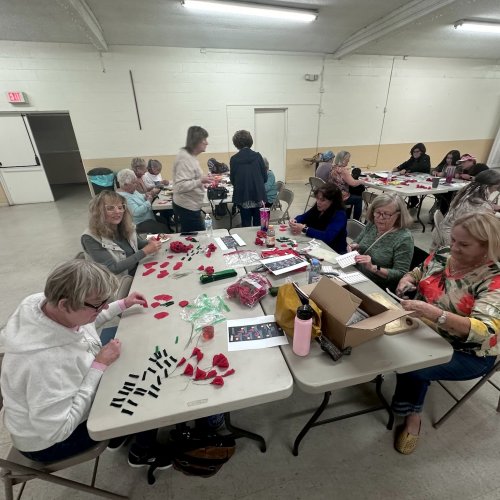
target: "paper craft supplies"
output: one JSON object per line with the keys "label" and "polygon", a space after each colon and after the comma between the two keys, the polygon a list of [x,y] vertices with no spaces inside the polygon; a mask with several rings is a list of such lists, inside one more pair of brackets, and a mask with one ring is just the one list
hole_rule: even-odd
{"label": "paper craft supplies", "polygon": [[351,266],[355,264],[355,257],[360,254],[356,251],[352,251],[342,255],[337,256],[336,260],[339,265],[341,268],[345,268]]}

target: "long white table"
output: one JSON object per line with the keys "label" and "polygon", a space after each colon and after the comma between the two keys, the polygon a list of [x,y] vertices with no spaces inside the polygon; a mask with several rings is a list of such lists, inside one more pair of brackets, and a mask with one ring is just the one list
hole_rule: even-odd
{"label": "long white table", "polygon": [[[170,275],[162,279],[155,277],[158,271],[147,276],[141,275],[145,270],[143,263],[139,264],[131,289],[145,293],[149,303],[154,302],[153,297],[158,294],[172,294],[175,304],[167,308],[161,307],[146,309],[136,306],[124,312],[116,335],[122,342],[122,352],[120,358],[107,369],[100,383],[87,423],[90,435],[97,440],[102,440],[183,422],[217,413],[226,413],[226,427],[235,432],[235,437],[247,436],[260,442],[261,450],[265,452],[265,441],[260,436],[232,427],[228,412],[286,398],[292,394],[293,381],[280,350],[276,348],[231,352],[227,348],[226,321],[215,326],[214,340],[194,342],[186,348],[191,332],[191,324],[181,319],[179,301],[190,300],[205,292],[208,296],[224,296],[224,289],[238,278],[232,278],[203,285],[199,281],[198,265],[213,266],[216,272],[228,268],[219,248],[208,258],[202,253],[193,257],[191,261],[184,260],[182,268],[177,273],[191,272],[187,276],[174,280],[173,265],[185,254],[175,254],[174,259],[165,259],[172,252],[162,249],[161,254],[148,259],[159,263],[169,260],[168,270]],[[150,384],[155,382],[157,374],[148,373],[145,381],[130,378],[129,374],[142,375],[148,366],[156,367],[147,359],[152,356],[157,346],[178,361],[183,357],[188,358],[196,344],[206,356],[200,363],[200,368],[209,369],[214,354],[225,353],[236,373],[224,379],[224,386],[219,388],[204,382],[196,383],[181,375],[185,365],[161,382],[157,397],[136,395],[124,396],[118,393],[126,380],[149,390]],[[263,312],[259,305],[251,310],[233,301],[225,300],[230,309],[226,314],[227,319],[261,316]],[[110,405],[113,399],[125,397],[139,404],[130,415]],[[214,240],[201,233],[197,238],[203,247]],[[154,317],[154,313],[167,310],[169,317],[159,320]],[[228,234],[227,230],[215,230],[213,236],[223,236]],[[172,235],[171,241],[178,240],[188,243],[183,237]],[[237,274],[244,275],[246,270],[239,269]],[[166,242],[163,248],[168,248],[170,242]]]}
{"label": "long white table", "polygon": [[[403,373],[418,369],[441,364],[450,360],[453,352],[450,344],[424,323],[418,320],[419,325],[417,329],[394,335],[383,335],[354,348],[351,354],[343,356],[339,361],[335,362],[313,341],[309,356],[301,357],[294,354],[290,345],[280,347],[282,351],[295,382],[304,392],[312,394],[324,394],[322,403],[315,411],[295,440],[293,451],[294,455],[298,454],[299,443],[311,428],[326,423],[384,408],[389,412],[388,429],[393,427],[393,415],[381,392],[381,386],[384,374]],[[318,420],[328,404],[332,391],[368,382],[376,381],[376,390],[382,405],[326,420]],[[231,233],[240,235],[247,244],[243,249],[261,250],[266,247],[259,247],[254,244],[257,228],[234,228]],[[306,283],[307,277],[305,272],[283,275],[276,277],[270,274],[266,275],[275,286],[283,284],[289,276],[300,284]],[[387,294],[370,280],[353,285],[365,294],[379,293],[393,301]],[[275,314],[276,299],[268,295],[260,302],[266,314]],[[308,242],[309,238],[302,235],[294,236],[287,232],[280,233],[303,242]],[[304,247],[305,243],[299,243],[298,250]],[[248,272],[255,266],[248,266]]]}
{"label": "long white table", "polygon": [[[457,192],[469,183],[466,181],[461,181],[454,179],[452,184],[446,184],[445,178],[440,178],[440,185],[436,188],[432,188],[432,182],[426,179],[432,178],[432,174],[419,174],[397,175],[393,174],[391,183],[385,183],[385,179],[378,179],[372,178],[365,183],[365,186],[382,191],[393,192],[404,197],[409,196],[414,196],[419,197],[419,202],[417,210],[417,218],[423,228],[423,232],[425,232],[425,225],[420,218],[422,203],[426,196],[436,194],[443,194],[449,192]],[[418,185],[425,186],[424,188],[420,187],[415,187]],[[389,172],[380,172],[385,175]],[[409,185],[400,184],[409,182]]]}

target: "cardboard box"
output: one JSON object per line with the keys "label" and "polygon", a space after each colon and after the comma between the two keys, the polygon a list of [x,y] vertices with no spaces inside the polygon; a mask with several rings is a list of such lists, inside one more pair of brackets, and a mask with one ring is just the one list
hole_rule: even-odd
{"label": "cardboard box", "polygon": [[[340,284],[336,281],[324,277],[314,285],[308,285],[302,288],[318,306],[322,311],[322,333],[330,339],[335,345],[341,349],[349,346],[354,347],[374,338],[384,334],[385,325],[411,313],[400,309],[390,309],[371,298],[348,284]],[[346,325],[358,307],[370,317],[349,326]]]}

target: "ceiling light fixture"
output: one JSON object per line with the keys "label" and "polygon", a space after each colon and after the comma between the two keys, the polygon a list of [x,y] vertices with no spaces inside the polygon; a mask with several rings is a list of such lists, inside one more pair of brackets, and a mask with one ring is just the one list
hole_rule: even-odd
{"label": "ceiling light fixture", "polygon": [[294,9],[283,7],[261,5],[248,3],[232,2],[225,2],[202,0],[181,0],[181,4],[185,7],[194,10],[224,14],[233,14],[258,17],[301,22],[313,22],[319,14],[315,11]]}
{"label": "ceiling light fixture", "polygon": [[463,19],[458,21],[454,25],[455,29],[459,29],[465,31],[475,32],[492,33],[500,33],[500,21],[471,20]]}

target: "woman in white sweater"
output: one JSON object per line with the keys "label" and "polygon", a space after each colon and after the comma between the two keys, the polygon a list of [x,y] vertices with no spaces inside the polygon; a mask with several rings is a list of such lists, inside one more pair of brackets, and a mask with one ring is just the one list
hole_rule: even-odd
{"label": "woman in white sweater", "polygon": [[[117,279],[105,267],[80,259],[59,265],[48,277],[44,292],[27,296],[9,319],[0,336],[5,351],[1,376],[1,386],[5,407],[4,421],[16,449],[32,460],[46,462],[65,459],[87,449],[95,444],[88,434],[86,422],[103,371],[119,357],[121,347],[119,339],[113,339],[103,347],[96,330],[99,326],[133,305],[146,305],[146,298],[136,291],[120,301],[108,303],[116,290]],[[156,442],[156,431],[138,434],[129,454],[129,463],[133,466],[151,465],[151,457],[157,459],[161,469],[170,466],[169,457],[161,457]]]}
{"label": "woman in white sweater", "polygon": [[208,142],[208,132],[200,126],[193,126],[188,129],[186,142],[186,146],[180,150],[175,160],[173,167],[173,209],[175,214],[180,220],[181,232],[199,231],[204,230],[204,223],[201,214],[201,209],[205,193],[204,184],[209,184],[211,181],[210,176],[205,176],[199,164],[197,157],[200,153],[205,152]]}

